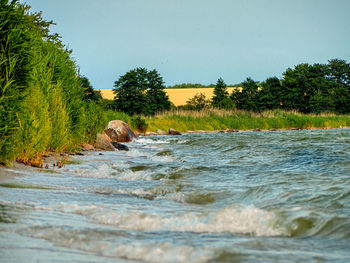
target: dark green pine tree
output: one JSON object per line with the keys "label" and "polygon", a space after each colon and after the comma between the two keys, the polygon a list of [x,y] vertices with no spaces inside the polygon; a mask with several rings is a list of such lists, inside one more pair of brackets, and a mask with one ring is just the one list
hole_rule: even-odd
{"label": "dark green pine tree", "polygon": [[259,90],[258,101],[259,107],[259,111],[276,109],[281,107],[281,92],[282,88],[280,80],[276,77],[271,77],[267,79],[262,83],[261,84],[261,90]]}
{"label": "dark green pine tree", "polygon": [[258,87],[257,82],[250,78],[248,78],[243,82],[242,83],[242,88],[241,92],[236,92],[232,94],[233,98],[235,101],[237,108],[245,110],[253,111],[257,111],[259,110],[258,105]]}
{"label": "dark green pine tree", "polygon": [[211,102],[211,105],[217,108],[226,109],[231,109],[235,108],[235,106],[233,102],[229,96],[229,94],[227,90],[227,87],[225,83],[222,78],[219,78],[214,88],[214,95]]}
{"label": "dark green pine tree", "polygon": [[217,107],[219,107],[220,102],[221,102],[226,98],[228,97],[227,87],[223,79],[221,78],[220,77],[217,81],[217,82],[214,89],[214,95],[212,99],[212,106]]}

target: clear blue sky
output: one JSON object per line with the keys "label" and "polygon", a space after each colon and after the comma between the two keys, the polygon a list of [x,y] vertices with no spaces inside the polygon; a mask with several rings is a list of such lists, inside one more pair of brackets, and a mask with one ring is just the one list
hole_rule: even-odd
{"label": "clear blue sky", "polygon": [[112,88],[114,81],[131,69],[139,67],[158,70],[167,85],[183,83],[199,83],[206,84],[215,83],[220,76],[229,84],[240,83],[248,76],[259,82],[271,76],[281,77],[286,69],[300,63],[325,63],[332,58],[341,58],[350,62],[350,0],[135,0],[21,0],[32,6],[33,11],[42,11],[45,19],[54,21],[57,25],[51,29],[63,36],[63,42],[73,50],[73,56],[81,70],[81,74],[87,77],[96,89]]}

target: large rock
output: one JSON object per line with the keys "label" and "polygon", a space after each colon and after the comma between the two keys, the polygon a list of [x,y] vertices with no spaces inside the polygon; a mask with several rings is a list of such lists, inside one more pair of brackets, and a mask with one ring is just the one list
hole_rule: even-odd
{"label": "large rock", "polygon": [[182,134],[178,131],[172,128],[169,129],[169,134],[172,135],[180,135]]}
{"label": "large rock", "polygon": [[113,142],[129,142],[135,139],[136,139],[136,135],[134,133],[126,123],[122,121],[118,120],[114,120],[109,122],[106,130],[106,133]]}
{"label": "large rock", "polygon": [[96,139],[95,146],[97,149],[109,151],[114,151],[117,149],[112,145],[111,140],[105,133],[101,134],[98,133]]}
{"label": "large rock", "polygon": [[158,129],[156,133],[159,135],[167,135],[169,134],[165,131],[160,129]]}

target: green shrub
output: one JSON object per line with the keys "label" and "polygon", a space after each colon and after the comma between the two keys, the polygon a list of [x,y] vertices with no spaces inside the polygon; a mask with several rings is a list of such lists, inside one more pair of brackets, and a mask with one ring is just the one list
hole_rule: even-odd
{"label": "green shrub", "polygon": [[132,128],[133,128],[142,133],[145,133],[148,127],[148,125],[145,120],[146,119],[143,119],[139,116],[135,116],[137,117],[132,117],[131,122],[131,124]]}

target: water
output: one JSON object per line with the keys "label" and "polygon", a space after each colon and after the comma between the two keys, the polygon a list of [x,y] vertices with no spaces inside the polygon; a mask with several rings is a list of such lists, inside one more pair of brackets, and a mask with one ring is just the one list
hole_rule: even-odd
{"label": "water", "polygon": [[33,168],[13,169],[17,176],[2,181],[0,188],[0,262],[239,262],[350,262],[350,129],[316,130],[261,132],[246,132],[226,134],[189,134],[176,137],[146,137],[130,144],[131,152],[117,152],[91,153],[87,156],[74,157],[74,163],[48,173]]}

